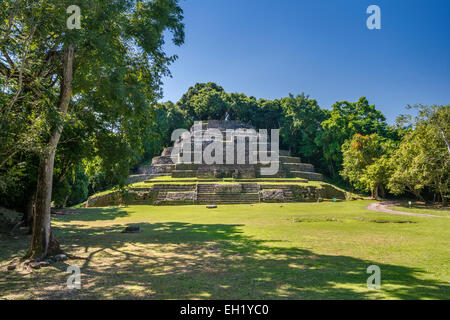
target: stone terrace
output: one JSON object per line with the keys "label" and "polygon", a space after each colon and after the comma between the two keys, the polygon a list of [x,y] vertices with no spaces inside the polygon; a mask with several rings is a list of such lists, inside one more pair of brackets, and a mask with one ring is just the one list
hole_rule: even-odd
{"label": "stone terrace", "polygon": [[[160,157],[153,158],[151,165],[140,167],[137,175],[130,176],[130,182],[137,182],[149,180],[163,176],[170,176],[173,178],[202,178],[206,179],[215,178],[234,178],[238,179],[269,178],[277,177],[282,178],[290,178],[294,177],[306,179],[312,181],[323,181],[323,176],[315,172],[313,164],[301,163],[300,158],[291,156],[290,152],[285,150],[280,150],[278,159],[279,165],[279,170],[276,174],[269,176],[262,175],[261,170],[265,165],[260,162],[260,153],[254,154],[257,160],[255,164],[250,163],[249,159],[250,147],[250,143],[257,143],[251,139],[259,139],[259,134],[255,132],[253,128],[238,121],[223,121],[211,120],[207,122],[202,122],[200,130],[194,126],[190,130],[191,137],[188,141],[179,139],[174,143],[174,147],[165,148]],[[203,152],[207,146],[214,142],[214,139],[205,134],[207,129],[216,129],[222,133],[223,153],[223,164],[218,164],[194,163],[195,155],[194,147],[196,143],[201,143],[201,152]],[[237,164],[236,153],[243,150],[238,150],[236,141],[245,135],[244,159],[244,163]],[[232,141],[227,141],[227,130],[239,130],[233,133]],[[175,155],[176,161],[173,163],[171,155],[175,147],[177,151]],[[194,135],[199,134],[202,138],[194,142]],[[227,157],[234,160],[231,165],[227,163]],[[270,141],[268,141],[266,147],[270,154]],[[190,152],[185,150],[190,148]],[[234,152],[230,155],[230,150]]]}

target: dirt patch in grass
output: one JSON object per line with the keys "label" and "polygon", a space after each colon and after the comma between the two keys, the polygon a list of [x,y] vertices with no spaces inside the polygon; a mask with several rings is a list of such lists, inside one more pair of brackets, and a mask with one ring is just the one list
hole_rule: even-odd
{"label": "dirt patch in grass", "polygon": [[412,224],[418,223],[417,221],[405,220],[398,220],[380,219],[370,219],[358,217],[357,216],[356,220],[360,221],[376,223],[384,223],[403,224],[414,223]]}
{"label": "dirt patch in grass", "polygon": [[292,221],[295,222],[307,223],[322,222],[343,222],[343,220],[340,220],[334,217],[300,217],[296,218],[293,218]]}

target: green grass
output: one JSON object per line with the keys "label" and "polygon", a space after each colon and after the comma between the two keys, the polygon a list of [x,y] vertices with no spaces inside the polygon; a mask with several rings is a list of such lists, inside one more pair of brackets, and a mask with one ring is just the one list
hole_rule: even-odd
{"label": "green grass", "polygon": [[395,206],[391,206],[390,209],[395,210],[413,213],[426,214],[431,215],[446,216],[450,216],[450,207],[444,207],[428,206],[424,204],[420,204],[416,203],[411,205],[411,207],[407,204],[400,204]]}
{"label": "green grass", "polygon": [[[2,271],[9,260],[24,253],[30,238],[24,236],[8,237],[0,234],[0,298],[110,299],[126,298],[135,299],[431,299],[450,299],[450,221],[446,218],[429,218],[383,214],[365,210],[370,201],[340,202],[238,205],[221,205],[216,209],[207,209],[203,206],[156,207],[146,206],[70,209],[77,214],[53,217],[54,232],[66,252],[87,259],[59,262],[30,274]],[[66,290],[66,268],[70,263],[81,267],[82,290]],[[381,290],[367,289],[367,267],[375,264],[381,268]],[[124,226],[139,224],[144,232],[136,234],[122,234]]]}

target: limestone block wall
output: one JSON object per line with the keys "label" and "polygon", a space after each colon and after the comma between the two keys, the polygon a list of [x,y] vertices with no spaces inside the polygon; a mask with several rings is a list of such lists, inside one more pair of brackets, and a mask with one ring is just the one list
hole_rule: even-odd
{"label": "limestone block wall", "polygon": [[331,185],[324,183],[318,185],[249,183],[223,184],[204,183],[200,184],[156,184],[149,188],[131,188],[124,192],[113,192],[89,198],[85,207],[102,207],[127,204],[168,205],[211,204],[251,203],[266,202],[288,202],[317,201],[319,198],[324,199],[330,199],[334,198],[344,200],[348,198],[348,193]]}

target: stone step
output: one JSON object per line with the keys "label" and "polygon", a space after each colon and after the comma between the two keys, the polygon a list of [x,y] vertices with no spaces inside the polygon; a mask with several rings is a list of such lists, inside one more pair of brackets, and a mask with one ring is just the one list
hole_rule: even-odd
{"label": "stone step", "polygon": [[187,185],[173,184],[158,184],[153,186],[153,190],[161,192],[166,191],[195,191],[196,187],[196,185],[194,184]]}
{"label": "stone step", "polygon": [[195,203],[200,204],[208,204],[227,203],[231,204],[248,203],[260,203],[259,198],[253,199],[217,199],[209,198],[207,199],[197,199],[195,202]]}
{"label": "stone step", "polygon": [[307,179],[311,181],[324,181],[324,178],[322,174],[313,172],[299,171],[291,171],[291,174],[295,177],[297,177]]}
{"label": "stone step", "polygon": [[242,184],[242,189],[244,193],[255,193],[259,192],[259,185],[257,184]]}
{"label": "stone step", "polygon": [[[256,193],[260,190],[258,184],[254,183],[241,183],[240,185],[242,189],[242,193]],[[216,188],[214,184],[198,184],[198,193],[214,193],[216,192]],[[227,184],[222,185],[227,187]]]}
{"label": "stone step", "polygon": [[293,171],[299,171],[310,172],[314,172],[314,167],[312,164],[300,163],[283,163],[283,168],[284,168],[292,172]]}
{"label": "stone step", "polygon": [[[152,178],[153,175],[143,174],[139,174],[135,175],[132,175],[128,176],[127,182],[130,184],[147,181],[147,180]],[[169,173],[168,175],[170,175]]]}
{"label": "stone step", "polygon": [[196,177],[197,175],[197,170],[173,170],[172,173],[172,177],[175,178],[187,178]]}
{"label": "stone step", "polygon": [[138,173],[141,174],[156,174],[171,173],[175,167],[175,165],[171,164],[158,164],[154,165],[142,166],[138,168]]}
{"label": "stone step", "polygon": [[291,155],[290,151],[286,150],[279,150],[279,155],[281,156],[285,156],[290,157]]}
{"label": "stone step", "polygon": [[197,194],[197,198],[202,200],[205,199],[220,199],[227,200],[227,199],[231,200],[235,199],[237,200],[250,199],[254,199],[258,200],[259,198],[259,194],[257,193],[241,193],[239,194]]}
{"label": "stone step", "polygon": [[197,170],[199,166],[198,164],[190,163],[177,163],[174,170],[179,171],[193,170]]}
{"label": "stone step", "polygon": [[[149,178],[149,182],[151,182],[151,179],[158,178],[158,177],[171,176],[171,173],[159,173],[155,174],[147,175],[149,176],[148,180]],[[146,180],[145,182],[147,182]]]}
{"label": "stone step", "polygon": [[198,184],[198,189],[197,187],[198,193],[213,193],[215,192],[215,188],[214,185],[210,184]]}
{"label": "stone step", "polygon": [[164,190],[155,190],[160,193],[159,194],[171,192],[195,192],[195,190],[179,189],[166,189]]}
{"label": "stone step", "polygon": [[278,161],[272,161],[269,163],[265,163],[259,162],[254,166],[258,169],[263,168],[270,168],[272,166],[278,165],[279,168],[281,168],[282,162]]}
{"label": "stone step", "polygon": [[279,160],[283,163],[301,163],[301,161],[299,157],[285,156],[279,156]]}
{"label": "stone step", "polygon": [[169,164],[173,164],[173,162],[170,156],[161,156],[157,157],[154,157],[152,160],[152,165]]}
{"label": "stone step", "polygon": [[157,188],[186,188],[195,189],[196,184],[154,184],[154,186],[152,186],[156,189]]}
{"label": "stone step", "polygon": [[261,189],[282,189],[283,191],[287,190],[290,191],[292,187],[296,186],[294,185],[290,185],[272,184],[261,184]]}
{"label": "stone step", "polygon": [[153,187],[149,187],[147,188],[129,188],[128,191],[131,192],[139,193],[146,192],[152,192],[154,191]]}
{"label": "stone step", "polygon": [[198,200],[194,203],[198,204],[202,204],[206,205],[211,204],[240,204],[257,203],[259,202],[259,198],[258,200]]}
{"label": "stone step", "polygon": [[279,168],[278,172],[276,174],[270,175],[262,175],[261,173],[261,169],[257,170],[257,177],[260,178],[286,178],[288,176],[288,172],[287,172],[281,168]]}

